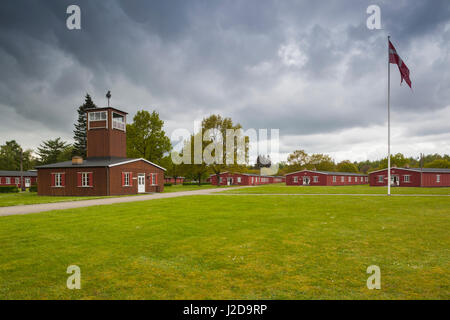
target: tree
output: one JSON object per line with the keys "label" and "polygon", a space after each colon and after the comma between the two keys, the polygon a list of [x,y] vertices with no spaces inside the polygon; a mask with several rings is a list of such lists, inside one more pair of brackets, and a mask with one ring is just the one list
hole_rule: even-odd
{"label": "tree", "polygon": [[336,168],[338,172],[344,172],[357,173],[358,171],[358,169],[356,165],[350,161],[348,160],[344,160],[337,164]]}
{"label": "tree", "polygon": [[[177,183],[177,178],[182,177],[185,171],[185,168],[183,164],[177,164],[172,161],[172,159],[171,155],[166,155],[168,156],[163,157],[160,164],[166,169],[165,176],[171,177],[174,178],[175,184]],[[177,153],[174,151],[173,151],[173,152]]]}
{"label": "tree", "polygon": [[314,154],[309,157],[309,161],[307,165],[307,169],[314,169],[320,171],[334,171],[335,169],[335,165],[334,161],[329,155],[321,154]]}
{"label": "tree", "polygon": [[329,155],[321,154],[315,154],[309,155],[303,150],[297,150],[288,155],[288,168],[286,168],[282,171],[287,173],[306,169],[310,170],[329,171],[335,171],[335,164],[333,159]]}
{"label": "tree", "polygon": [[286,170],[289,172],[299,171],[305,169],[307,164],[309,163],[309,157],[307,153],[303,150],[296,150],[288,156],[287,161],[289,168]]}
{"label": "tree", "polygon": [[[240,159],[247,164],[248,160],[248,154],[249,138],[240,134],[238,130],[243,128],[240,124],[233,124],[232,118],[223,118],[219,115],[212,115],[209,117],[202,120],[202,129],[203,135],[207,137],[207,142],[212,141],[202,149],[203,154],[211,155],[212,159],[211,163],[208,164],[209,170],[216,174],[218,183],[220,174],[227,166],[235,166],[240,164],[238,159]],[[227,143],[227,130],[234,130],[233,143],[233,150],[228,150],[230,146]],[[227,159],[227,156],[233,155],[233,159]],[[239,140],[243,142],[241,144]]]}
{"label": "tree", "polygon": [[159,118],[159,114],[155,111],[150,114],[148,111],[142,110],[137,112],[133,119],[133,123],[127,125],[127,156],[130,157],[143,158],[156,163],[160,163],[165,153],[171,151],[171,145],[170,140],[166,135],[163,129],[164,122]]}
{"label": "tree", "polygon": [[21,156],[22,156],[23,171],[29,170],[33,168],[36,161],[32,154],[33,151],[30,149],[23,151],[21,146],[14,140],[10,140],[12,141],[7,141],[4,145],[0,146],[0,170],[8,170],[15,171],[20,170]]}
{"label": "tree", "polygon": [[40,158],[40,164],[48,164],[70,160],[72,152],[72,146],[66,142],[62,141],[60,137],[53,140],[49,140],[42,142],[38,148],[37,153]]}
{"label": "tree", "polygon": [[[194,152],[194,141],[201,141],[202,145],[202,153],[206,144],[202,139],[202,135],[200,132],[195,135],[191,135],[190,140],[186,141],[183,150],[184,151],[190,150],[190,156],[189,163],[185,163],[181,165],[187,177],[197,181],[200,186],[202,179],[204,179],[209,170],[207,164],[203,161],[200,163],[195,163],[194,158],[195,157]],[[183,154],[179,155],[183,157]]]}
{"label": "tree", "polygon": [[79,107],[77,113],[78,111],[78,119],[74,126],[75,126],[74,134],[74,138],[75,142],[73,146],[72,154],[73,156],[77,155],[85,158],[87,154],[87,123],[86,112],[88,109],[97,108],[97,107],[92,100],[89,94],[86,94],[84,104]]}
{"label": "tree", "polygon": [[445,159],[437,159],[424,165],[425,168],[450,168],[450,161]]}
{"label": "tree", "polygon": [[[409,159],[404,157],[404,156],[402,153],[398,153],[394,155],[391,155],[390,160],[391,158],[391,166],[402,167],[404,167],[409,164]],[[388,167],[388,164],[387,157],[380,161],[379,169],[383,169]]]}

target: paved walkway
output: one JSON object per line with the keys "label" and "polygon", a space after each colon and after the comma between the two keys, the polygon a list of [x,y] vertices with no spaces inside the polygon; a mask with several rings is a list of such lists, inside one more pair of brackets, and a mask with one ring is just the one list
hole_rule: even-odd
{"label": "paved walkway", "polygon": [[84,200],[50,203],[37,204],[14,206],[4,207],[0,207],[0,216],[19,215],[42,212],[46,211],[68,209],[101,205],[106,205],[118,203],[144,201],[177,197],[197,195],[207,195],[226,190],[231,190],[245,188],[247,187],[231,187],[229,188],[206,189],[190,191],[184,191],[168,193],[157,193],[145,195],[141,195],[122,197],[105,198],[101,199]]}
{"label": "paved walkway", "polygon": [[[351,194],[343,193],[339,194],[335,193],[318,193],[320,194],[312,193],[311,194],[305,193],[224,193],[215,195],[230,195],[234,196],[239,195],[246,196],[250,195],[263,196],[387,196],[387,194]],[[389,196],[398,197],[442,197],[442,196],[446,197],[450,197],[450,195],[446,194],[392,194]]]}
{"label": "paved walkway", "polygon": [[[199,195],[235,196],[320,196],[386,196],[386,194],[296,194],[286,194],[282,193],[276,194],[252,193],[223,193],[217,194],[218,192],[247,188],[251,186],[244,186],[242,187],[231,187],[226,189],[222,188],[212,189],[206,189],[190,191],[186,191],[167,193],[157,193],[146,195],[141,195],[125,197],[120,197],[97,199],[62,202],[14,206],[6,207],[0,207],[0,216],[19,215],[55,210],[59,210],[92,206],[103,205],[108,205],[118,203],[144,201],[177,197]],[[429,197],[444,196],[449,197],[450,195],[405,194],[396,194],[390,196],[399,197]]]}

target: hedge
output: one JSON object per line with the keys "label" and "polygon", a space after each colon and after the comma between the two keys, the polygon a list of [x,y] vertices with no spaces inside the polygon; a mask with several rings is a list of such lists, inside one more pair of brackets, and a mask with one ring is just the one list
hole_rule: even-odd
{"label": "hedge", "polygon": [[37,185],[33,185],[29,187],[29,192],[37,192]]}
{"label": "hedge", "polygon": [[16,186],[0,186],[0,193],[17,193],[19,192],[19,188]]}
{"label": "hedge", "polygon": [[166,187],[168,187],[172,186],[172,183],[164,183],[165,188]]}

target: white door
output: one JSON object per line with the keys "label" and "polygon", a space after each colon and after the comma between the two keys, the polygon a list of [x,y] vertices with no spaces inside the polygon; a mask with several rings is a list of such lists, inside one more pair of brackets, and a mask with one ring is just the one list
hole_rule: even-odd
{"label": "white door", "polygon": [[145,174],[138,174],[138,193],[145,193]]}
{"label": "white door", "polygon": [[303,176],[303,185],[309,185],[310,183],[310,177],[307,176]]}
{"label": "white door", "polygon": [[31,178],[25,178],[25,187],[28,188],[31,186],[30,179]]}
{"label": "white door", "polygon": [[397,175],[391,175],[391,186],[399,186],[399,176]]}

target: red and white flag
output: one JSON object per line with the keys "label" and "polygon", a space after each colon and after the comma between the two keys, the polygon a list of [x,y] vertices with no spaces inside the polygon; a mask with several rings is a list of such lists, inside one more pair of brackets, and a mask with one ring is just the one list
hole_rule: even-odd
{"label": "red and white flag", "polygon": [[411,89],[411,81],[409,77],[410,72],[409,71],[408,67],[406,65],[397,53],[396,50],[390,41],[389,42],[389,63],[396,64],[397,64],[401,77],[401,83],[402,83],[404,79],[405,81],[409,86]]}

